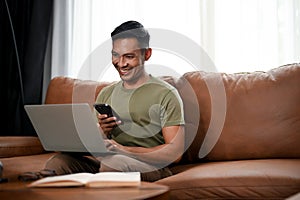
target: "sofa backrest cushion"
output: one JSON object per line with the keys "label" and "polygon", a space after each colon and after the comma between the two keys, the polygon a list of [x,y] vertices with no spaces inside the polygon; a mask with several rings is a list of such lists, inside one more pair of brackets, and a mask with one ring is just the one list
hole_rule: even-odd
{"label": "sofa backrest cushion", "polygon": [[[195,162],[201,158],[207,160],[227,160],[250,159],[275,158],[300,158],[300,82],[300,64],[292,64],[273,69],[267,72],[238,73],[234,74],[217,73],[209,72],[190,72],[183,75],[176,85],[183,99],[185,109],[186,131],[187,139],[186,144],[188,145],[184,157],[184,161]],[[186,91],[191,86],[194,94]],[[225,92],[225,103],[222,91],[222,87]],[[199,116],[196,112],[199,111]]]}
{"label": "sofa backrest cushion", "polygon": [[100,82],[87,80],[83,80],[71,78],[70,77],[58,76],[59,77],[55,77],[51,80],[49,85],[47,91],[45,102],[47,104],[55,104],[78,103],[88,103],[92,106],[95,101],[96,97],[103,87],[104,87],[112,83],[104,82]]}
{"label": "sofa backrest cushion", "polygon": [[[47,104],[55,104],[78,103],[88,103],[91,105],[93,105],[99,93],[102,89],[104,87],[114,83],[115,82],[102,82],[87,80],[82,80],[74,78],[67,77],[61,76],[56,77],[52,78],[49,84],[46,95],[45,102]],[[162,76],[161,79],[165,81],[174,86],[177,79],[171,76]]]}

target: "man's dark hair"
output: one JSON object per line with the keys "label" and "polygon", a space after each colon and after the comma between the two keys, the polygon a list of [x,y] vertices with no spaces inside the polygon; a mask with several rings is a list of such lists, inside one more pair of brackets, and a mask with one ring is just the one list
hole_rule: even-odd
{"label": "man's dark hair", "polygon": [[113,41],[118,40],[116,39],[132,38],[136,38],[138,41],[141,48],[142,49],[148,48],[149,46],[150,35],[149,34],[142,24],[136,21],[128,21],[123,23],[114,29],[115,30],[111,33],[111,37]]}

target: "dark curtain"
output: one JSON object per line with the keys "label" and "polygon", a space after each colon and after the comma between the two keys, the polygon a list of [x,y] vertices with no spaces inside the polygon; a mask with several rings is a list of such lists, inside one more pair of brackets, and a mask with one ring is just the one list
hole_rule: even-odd
{"label": "dark curtain", "polygon": [[[2,117],[0,129],[0,135],[5,136],[31,136],[36,134],[24,110],[24,104],[42,104],[43,75],[45,55],[50,28],[53,8],[53,0],[0,0],[0,72],[1,82],[0,86],[1,96],[1,115]],[[14,31],[16,44],[19,57],[19,63],[18,65],[17,55],[14,44],[14,39],[7,8],[7,4],[9,9]]]}

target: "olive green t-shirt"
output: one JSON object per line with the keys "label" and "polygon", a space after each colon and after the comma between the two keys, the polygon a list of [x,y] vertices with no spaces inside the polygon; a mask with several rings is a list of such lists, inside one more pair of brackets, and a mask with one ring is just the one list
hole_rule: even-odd
{"label": "olive green t-shirt", "polygon": [[122,84],[124,82],[120,81],[102,89],[97,98],[96,103],[108,103],[120,117],[123,123],[114,128],[111,133],[112,135],[112,139],[121,144],[127,146],[153,147],[159,145],[164,144],[164,141],[162,133],[162,128],[167,126],[180,125],[184,124],[183,104],[176,88],[165,82],[157,78],[150,76],[150,80],[141,86],[135,89],[125,89]]}

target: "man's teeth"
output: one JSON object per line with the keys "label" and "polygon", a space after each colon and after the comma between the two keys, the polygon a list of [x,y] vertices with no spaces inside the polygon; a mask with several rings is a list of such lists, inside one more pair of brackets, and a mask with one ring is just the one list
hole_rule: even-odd
{"label": "man's teeth", "polygon": [[121,69],[120,71],[123,73],[125,73],[129,71],[129,69]]}

